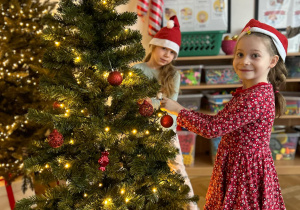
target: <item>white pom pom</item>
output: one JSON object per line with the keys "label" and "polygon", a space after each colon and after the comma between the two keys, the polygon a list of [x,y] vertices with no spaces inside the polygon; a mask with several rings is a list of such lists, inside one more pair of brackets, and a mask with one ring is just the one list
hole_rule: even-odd
{"label": "white pom pom", "polygon": [[171,29],[172,28],[174,27],[174,21],[173,20],[169,20],[167,23],[167,28]]}

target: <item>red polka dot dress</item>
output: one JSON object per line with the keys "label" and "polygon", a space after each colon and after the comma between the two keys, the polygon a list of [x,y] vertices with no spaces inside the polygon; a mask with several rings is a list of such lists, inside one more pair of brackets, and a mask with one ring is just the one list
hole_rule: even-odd
{"label": "red polka dot dress", "polygon": [[212,138],[222,136],[218,149],[211,179],[206,197],[206,203],[204,209],[209,210],[221,210],[230,209],[235,210],[239,209],[246,210],[265,209],[269,210],[274,209],[286,209],[285,207],[280,188],[277,175],[269,146],[271,131],[275,116],[275,110],[274,93],[272,85],[267,83],[260,83],[248,89],[238,88],[231,99],[222,110],[214,116],[191,111],[183,110],[179,113],[177,120],[177,124],[206,138]]}

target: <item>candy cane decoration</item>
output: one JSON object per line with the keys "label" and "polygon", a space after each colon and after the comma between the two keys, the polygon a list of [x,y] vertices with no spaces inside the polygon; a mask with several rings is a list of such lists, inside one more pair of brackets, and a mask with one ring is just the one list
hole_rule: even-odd
{"label": "candy cane decoration", "polygon": [[161,28],[162,19],[163,9],[163,0],[152,0],[151,2],[149,18],[149,22],[148,31],[149,35],[154,36]]}
{"label": "candy cane decoration", "polygon": [[137,5],[137,12],[138,16],[143,17],[147,14],[149,5],[149,0],[138,0]]}

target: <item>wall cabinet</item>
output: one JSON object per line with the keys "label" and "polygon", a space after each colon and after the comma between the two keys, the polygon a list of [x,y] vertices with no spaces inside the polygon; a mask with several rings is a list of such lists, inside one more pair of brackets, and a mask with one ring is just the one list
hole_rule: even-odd
{"label": "wall cabinet", "polygon": [[[176,62],[176,65],[180,66],[187,65],[231,65],[232,63],[233,56],[229,55],[220,55],[216,56],[209,56],[187,57],[179,57]],[[212,174],[213,164],[210,155],[201,154],[197,152],[197,147],[202,146],[204,142],[199,142],[200,139],[203,140],[202,137],[196,141],[196,145],[195,162],[194,166],[190,167],[186,167],[189,176],[209,176]],[[211,84],[201,83],[200,85],[194,86],[180,86],[181,94],[191,94],[202,93],[203,91],[212,90],[218,91],[223,90],[233,90],[242,85],[240,84]],[[276,168],[279,175],[290,174],[300,174],[300,157],[297,153],[294,160],[279,160],[275,161]],[[280,118],[275,120],[275,125],[285,125],[287,126],[300,125],[300,115],[285,115]],[[300,91],[300,78],[288,78],[285,91]],[[300,53],[290,53],[286,56],[296,56],[300,58]],[[203,141],[206,143],[211,143],[207,140]],[[204,111],[208,113],[210,112]]]}

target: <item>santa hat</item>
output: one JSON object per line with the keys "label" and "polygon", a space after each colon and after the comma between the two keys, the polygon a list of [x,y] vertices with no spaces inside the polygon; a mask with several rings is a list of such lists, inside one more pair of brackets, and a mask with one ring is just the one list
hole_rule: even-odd
{"label": "santa hat", "polygon": [[246,25],[242,31],[238,38],[239,39],[243,36],[248,33],[249,34],[252,32],[258,32],[264,34],[265,34],[271,37],[277,49],[277,50],[283,61],[285,61],[286,55],[287,53],[288,41],[285,35],[284,35],[277,30],[271,26],[260,22],[258,20],[252,19],[246,24]]}
{"label": "santa hat", "polygon": [[180,26],[178,21],[177,16],[172,16],[167,23],[167,26],[162,28],[158,31],[154,37],[150,42],[149,45],[153,45],[170,48],[171,49],[177,53],[177,54],[174,59],[176,59],[180,49],[181,41],[181,37]]}

